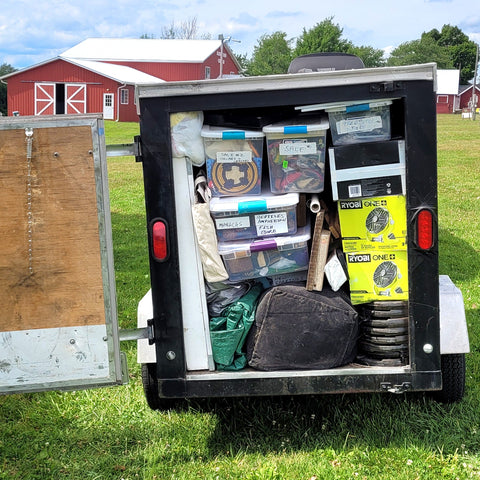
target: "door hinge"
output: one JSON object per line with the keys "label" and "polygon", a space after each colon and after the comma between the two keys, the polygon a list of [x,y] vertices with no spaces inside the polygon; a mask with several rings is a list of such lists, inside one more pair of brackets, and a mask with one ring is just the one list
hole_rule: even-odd
{"label": "door hinge", "polygon": [[393,383],[388,382],[384,382],[380,384],[380,386],[382,391],[385,391],[396,394],[401,394],[406,392],[407,391],[411,390],[412,386],[410,382],[403,382],[402,384],[396,385],[391,384]]}
{"label": "door hinge", "polygon": [[402,90],[404,89],[404,85],[402,81],[388,81],[390,82],[386,82],[374,83],[370,85],[370,91],[371,93],[375,93],[392,92],[398,90]]}
{"label": "door hinge", "polygon": [[135,158],[136,162],[143,162],[143,156],[141,143],[141,139],[140,135],[135,135],[134,138]]}

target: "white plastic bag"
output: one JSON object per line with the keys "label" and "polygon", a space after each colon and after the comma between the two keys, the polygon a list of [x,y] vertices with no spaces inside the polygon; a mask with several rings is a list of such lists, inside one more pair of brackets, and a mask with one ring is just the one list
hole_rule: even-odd
{"label": "white plastic bag", "polygon": [[202,166],[205,162],[205,154],[203,140],[201,136],[201,131],[203,124],[203,111],[196,112],[182,112],[170,114],[171,135],[172,153],[174,157],[185,157],[189,159],[194,166]]}

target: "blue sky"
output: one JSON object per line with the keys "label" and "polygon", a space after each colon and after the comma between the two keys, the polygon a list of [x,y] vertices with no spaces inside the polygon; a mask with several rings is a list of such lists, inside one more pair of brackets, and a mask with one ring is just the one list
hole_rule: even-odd
{"label": "blue sky", "polygon": [[473,7],[473,0],[404,0],[400,1],[382,0],[304,0],[297,2],[290,0],[244,0],[240,2],[230,2],[226,0],[80,0],[3,0],[0,12],[0,64],[7,63],[16,68],[23,68],[52,58],[89,37],[114,37],[139,38],[143,33],[159,37],[163,27],[197,18],[198,33],[215,38],[220,34],[238,41],[230,43],[232,50],[250,57],[260,37],[278,31],[286,32],[288,39],[293,39],[329,16],[341,27],[345,38],[357,45],[367,45],[387,51],[403,42],[418,39],[423,32],[436,28],[440,30],[444,24],[456,25],[473,40],[480,44],[480,10]]}

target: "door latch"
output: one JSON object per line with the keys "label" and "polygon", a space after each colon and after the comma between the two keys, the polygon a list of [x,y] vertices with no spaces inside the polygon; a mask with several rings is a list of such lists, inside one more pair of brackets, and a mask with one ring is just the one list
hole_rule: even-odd
{"label": "door latch", "polygon": [[411,390],[411,383],[409,382],[403,382],[402,384],[396,385],[391,384],[393,383],[388,382],[384,382],[380,384],[382,390],[385,391],[395,394],[401,394],[406,392],[407,391]]}

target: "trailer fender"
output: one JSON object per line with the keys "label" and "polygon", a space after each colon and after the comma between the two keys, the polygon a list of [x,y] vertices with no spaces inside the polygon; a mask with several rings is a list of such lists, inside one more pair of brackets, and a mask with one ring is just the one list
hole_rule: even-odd
{"label": "trailer fender", "polygon": [[439,293],[440,299],[439,303],[440,315],[440,347],[441,355],[451,354],[466,353],[470,352],[468,333],[463,298],[461,291],[452,281],[448,275],[439,275]]}
{"label": "trailer fender", "polygon": [[[152,294],[150,289],[140,301],[137,308],[137,328],[146,328],[148,324],[148,320],[153,318],[153,313]],[[156,363],[156,352],[155,345],[150,343],[148,339],[139,339],[137,342],[137,362],[143,364],[152,363]]]}

